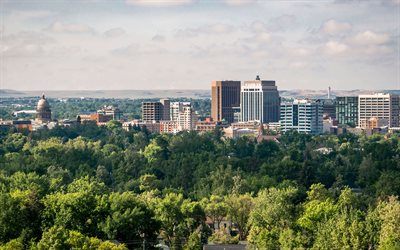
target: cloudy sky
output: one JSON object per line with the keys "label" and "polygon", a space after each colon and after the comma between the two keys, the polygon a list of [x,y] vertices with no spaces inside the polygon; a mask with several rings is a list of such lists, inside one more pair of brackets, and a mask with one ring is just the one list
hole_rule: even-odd
{"label": "cloudy sky", "polygon": [[0,34],[0,89],[33,90],[140,89],[209,89],[212,80],[251,80],[258,74],[264,79],[276,80],[280,89],[326,89],[329,85],[334,89],[400,89],[400,0],[203,0],[4,0],[0,0],[1,21]]}

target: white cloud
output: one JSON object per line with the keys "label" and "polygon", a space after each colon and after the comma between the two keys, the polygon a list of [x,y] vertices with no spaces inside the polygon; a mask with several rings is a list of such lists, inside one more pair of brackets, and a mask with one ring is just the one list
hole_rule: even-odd
{"label": "white cloud", "polygon": [[355,45],[367,45],[365,46],[372,45],[379,45],[384,44],[389,41],[389,35],[384,33],[380,34],[381,33],[375,33],[371,31],[366,31],[364,32],[360,32],[358,33],[354,36],[349,39],[349,42]]}
{"label": "white cloud", "polygon": [[194,37],[200,35],[210,35],[214,34],[218,35],[223,34],[234,32],[236,29],[234,26],[226,24],[218,23],[215,24],[207,25],[196,28],[190,28],[178,30],[177,35],[179,37]]}
{"label": "white cloud", "polygon": [[190,4],[194,1],[190,0],[126,0],[125,2],[129,5],[144,6],[155,7],[174,6],[185,5]]}
{"label": "white cloud", "polygon": [[323,24],[322,29],[323,32],[332,35],[347,32],[351,30],[352,28],[352,26],[348,23],[343,22],[339,22],[333,19],[330,19]]}
{"label": "white cloud", "polygon": [[111,38],[118,37],[122,36],[122,35],[126,34],[125,30],[121,28],[115,28],[108,30],[105,32],[104,31],[104,35]]}
{"label": "white cloud", "polygon": [[89,26],[85,24],[66,24],[59,22],[55,22],[49,26],[47,30],[52,32],[59,33],[94,33],[94,30]]}
{"label": "white cloud", "polygon": [[158,34],[152,37],[152,41],[159,42],[163,42],[167,39],[163,36]]}
{"label": "white cloud", "polygon": [[329,55],[334,55],[341,54],[347,51],[348,50],[348,46],[346,44],[334,41],[330,41],[325,44],[325,53]]}
{"label": "white cloud", "polygon": [[29,10],[31,11],[23,10],[17,10],[11,12],[8,17],[11,21],[18,22],[22,22],[32,20],[32,19],[43,18],[51,16],[56,15],[56,13],[51,11],[43,10]]}
{"label": "white cloud", "polygon": [[239,6],[247,4],[253,4],[257,2],[259,0],[224,0],[224,1],[227,5],[234,6]]}

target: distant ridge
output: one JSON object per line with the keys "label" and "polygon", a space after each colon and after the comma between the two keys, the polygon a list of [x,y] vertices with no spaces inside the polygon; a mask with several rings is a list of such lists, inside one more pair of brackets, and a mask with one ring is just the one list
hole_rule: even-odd
{"label": "distant ridge", "polygon": [[[19,91],[7,89],[0,89],[0,97],[34,97],[42,95],[43,92],[50,98],[104,98],[127,99],[140,99],[163,98],[187,98],[202,99],[211,98],[211,90],[185,90],[181,89],[171,90],[86,90],[82,91],[76,90],[54,91],[54,90],[45,91]],[[327,90],[296,89],[291,90],[280,90],[280,95],[285,98],[327,98]],[[333,90],[331,93],[332,97],[337,96],[354,96],[362,94],[369,94],[381,92],[396,94],[400,95],[400,90],[364,90],[356,89],[354,90]]]}

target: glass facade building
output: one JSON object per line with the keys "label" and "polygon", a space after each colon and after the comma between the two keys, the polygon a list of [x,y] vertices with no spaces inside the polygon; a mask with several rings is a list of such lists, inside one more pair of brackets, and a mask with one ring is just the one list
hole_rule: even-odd
{"label": "glass facade building", "polygon": [[356,126],[358,125],[358,96],[340,96],[336,97],[336,118],[339,124],[345,125]]}

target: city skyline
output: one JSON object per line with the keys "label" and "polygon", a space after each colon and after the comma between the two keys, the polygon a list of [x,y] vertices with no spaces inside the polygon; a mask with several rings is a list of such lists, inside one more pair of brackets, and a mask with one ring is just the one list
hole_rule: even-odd
{"label": "city skyline", "polygon": [[1,16],[0,53],[0,88],[20,90],[88,90],[157,89],[208,89],[211,80],[252,80],[257,73],[265,80],[275,80],[280,89],[326,89],[329,85],[334,89],[400,89],[399,40],[400,0],[376,1],[272,1],[238,0],[205,1],[201,0],[149,1],[138,0],[114,1],[101,0],[63,1],[5,1],[0,2]]}

